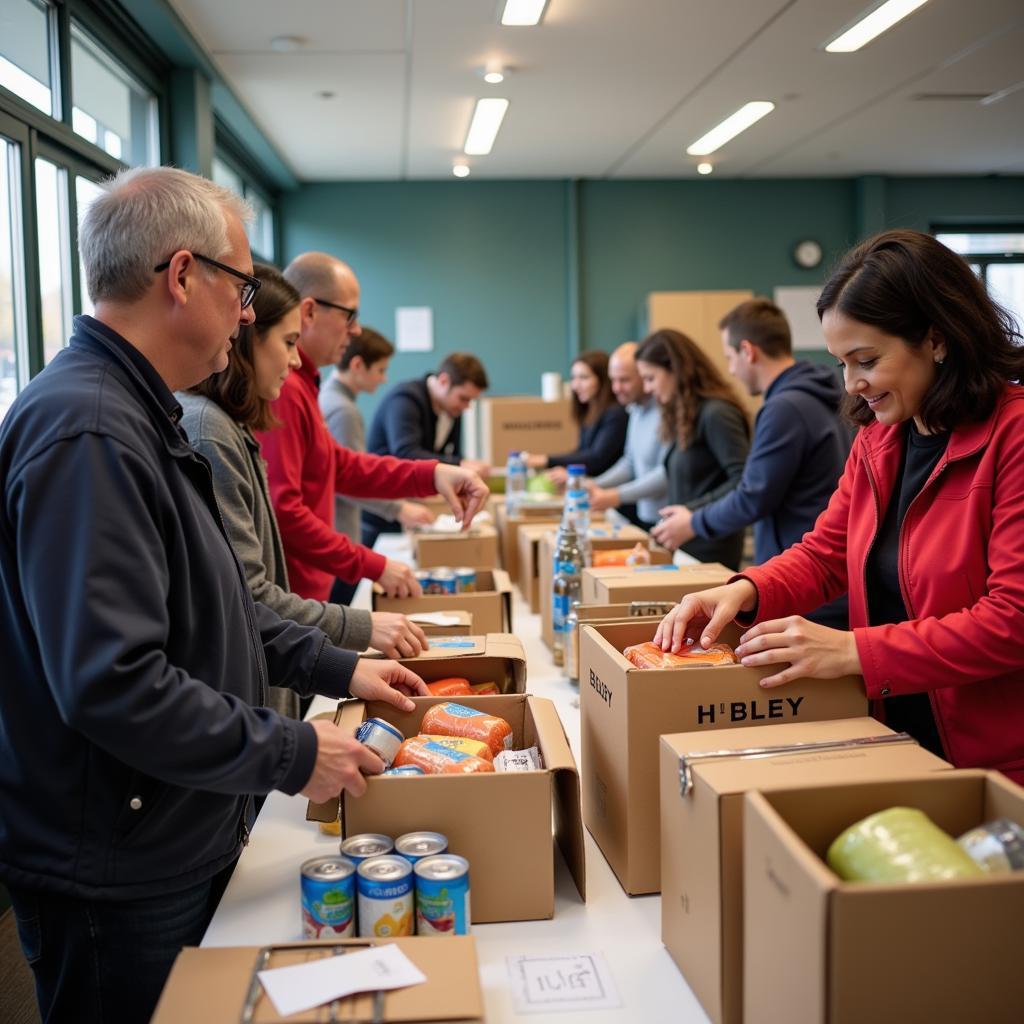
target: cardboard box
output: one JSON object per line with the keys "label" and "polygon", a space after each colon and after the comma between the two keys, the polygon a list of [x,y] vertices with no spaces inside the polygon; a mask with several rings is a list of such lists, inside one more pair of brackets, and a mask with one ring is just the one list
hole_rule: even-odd
{"label": "cardboard box", "polygon": [[514,583],[519,581],[518,530],[521,526],[545,524],[554,529],[561,520],[562,512],[562,498],[540,503],[522,504],[515,515],[509,516],[505,507],[499,505],[495,510],[495,519],[500,537],[502,566],[510,574],[510,578]]}
{"label": "cardboard box", "polygon": [[480,437],[479,458],[493,466],[505,465],[510,450],[521,450],[548,455],[574,451],[579,445],[579,428],[573,418],[571,400],[565,399],[549,402],[534,396],[510,396],[506,397],[483,397],[478,402],[478,418]]}
{"label": "cardboard box", "polygon": [[[344,836],[370,832],[395,836],[426,828],[447,835],[451,852],[467,857],[470,863],[472,923],[551,918],[554,912],[554,862],[551,826],[581,897],[585,901],[585,866],[577,768],[553,701],[521,694],[459,698],[458,702],[505,718],[513,728],[515,750],[537,745],[543,758],[544,770],[523,772],[367,778],[367,793],[357,800],[345,795],[340,811]],[[413,698],[417,708],[407,715],[384,703],[342,702],[335,720],[347,732],[353,733],[365,718],[380,717],[394,724],[407,738],[418,734],[424,711],[445,698]],[[338,800],[308,806],[307,819],[330,822],[338,817]]]}
{"label": "cardboard box", "polygon": [[738,1024],[742,1021],[743,927],[742,821],[744,792],[755,789],[766,791],[852,779],[868,781],[949,769],[948,763],[925,750],[905,734],[898,734],[868,717],[844,720],[776,725],[772,729],[740,728],[710,733],[682,733],[660,737],[662,941],[711,1019],[719,1024]]}
{"label": "cardboard box", "polygon": [[525,693],[527,670],[526,653],[520,640],[514,635],[492,633],[485,636],[438,638],[427,651],[417,657],[402,659],[401,663],[428,682],[455,676],[468,679],[472,683],[497,682],[502,693]]}
{"label": "cardboard box", "polygon": [[[427,637],[468,636],[473,632],[472,623],[473,618],[470,612],[459,609],[453,609],[442,612],[426,613],[411,613],[407,617],[418,624]],[[443,615],[446,621],[439,623],[425,621],[425,617],[431,617],[435,615]]]}
{"label": "cardboard box", "polygon": [[481,524],[464,533],[435,533],[427,531],[412,533],[414,555],[417,566],[421,568],[444,566],[451,568],[463,566],[490,569],[497,568],[499,556],[498,534],[495,528],[488,524]]}
{"label": "cardboard box", "polygon": [[718,563],[712,563],[677,566],[662,563],[649,566],[590,568],[584,570],[581,586],[582,604],[609,604],[640,600],[655,600],[662,599],[678,601],[687,594],[727,583],[737,573]]}
{"label": "cardboard box", "polygon": [[[297,943],[271,947],[186,947],[178,954],[155,1011],[151,1024],[222,1024],[248,1019],[261,1024],[308,1024],[328,1020],[374,1020],[374,994],[364,992],[309,1011],[280,1017],[260,986],[256,988],[255,1010],[251,1017],[242,1017],[255,969],[283,967],[329,956],[339,947],[363,948],[368,945],[396,944],[427,977],[426,983],[385,993],[381,1023],[441,1021],[452,1022],[483,1022],[484,1011],[475,941],[472,936],[454,936],[442,942],[430,937],[371,938]],[[264,961],[264,948],[273,951]]]}
{"label": "cardboard box", "polygon": [[[675,603],[671,601],[636,601],[609,605],[580,605],[577,610],[578,624],[604,625],[612,623],[635,622],[641,621],[651,625],[653,634],[662,618],[671,610]],[[580,666],[580,627],[573,634],[571,641],[574,645],[575,665]]]}
{"label": "cardboard box", "polygon": [[[551,523],[539,524],[521,524],[516,529],[518,553],[517,578],[521,593],[534,613],[539,612],[539,544],[543,535],[551,530]],[[613,536],[595,536],[591,538],[592,550],[612,550],[633,548],[637,543],[643,543],[650,553],[652,562],[671,562],[671,553],[650,541],[649,535],[643,530],[630,524],[618,528]],[[609,532],[608,525],[598,525],[597,530]]]}
{"label": "cardboard box", "polygon": [[[737,665],[666,670],[639,670],[620,653],[626,646],[651,640],[656,626],[651,621],[581,627],[580,675],[584,821],[628,894],[660,891],[658,772],[660,735],[685,731],[705,732],[745,726],[862,717],[868,712],[862,678],[851,676],[833,680],[799,680],[769,692],[762,689],[758,681],[776,670],[769,668],[749,668]],[[722,632],[723,642],[737,644],[741,630],[731,625]]]}
{"label": "cardboard box", "polygon": [[376,583],[372,590],[372,610],[406,613],[417,612],[445,611],[456,609],[468,611],[473,615],[474,628],[479,634],[512,632],[512,620],[511,584],[507,573],[498,569],[478,570],[477,577],[477,591],[470,593],[448,594],[425,594],[417,598],[387,598]]}
{"label": "cardboard box", "polygon": [[821,859],[837,834],[868,815],[893,806],[917,807],[954,838],[982,823],[1004,816],[1024,826],[1024,791],[997,772],[971,771],[940,772],[891,781],[854,781],[813,788],[747,794],[744,799],[744,1019],[752,1024],[800,1021],[809,1024],[852,1024],[870,1020],[878,1024],[1004,1022],[1024,1020],[1024,978],[1020,958],[1020,933],[1024,912],[1024,872],[928,884],[878,884],[842,882]]}

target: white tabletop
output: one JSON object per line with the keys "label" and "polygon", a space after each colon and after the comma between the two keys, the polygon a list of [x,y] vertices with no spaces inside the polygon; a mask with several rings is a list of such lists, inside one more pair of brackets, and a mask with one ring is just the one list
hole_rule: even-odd
{"label": "white tabletop", "polygon": [[[550,920],[474,925],[487,1022],[545,1022],[598,1024],[672,1021],[681,1024],[704,1024],[708,1018],[660,942],[660,896],[627,897],[589,833],[585,829],[587,904],[582,903],[555,843],[556,873],[555,916]],[[338,839],[320,834],[316,825],[305,821],[306,800],[274,792],[268,798],[203,941],[204,946],[259,945],[300,940],[299,869],[305,859],[337,850]],[[519,955],[570,954],[603,952],[622,1000],[621,1009],[517,1016],[510,995],[506,958]],[[514,592],[514,629],[527,651],[528,692],[554,701],[576,758],[580,762],[579,689],[560,673],[540,637],[540,619]],[[401,536],[384,534],[377,547],[390,557],[409,559],[409,545]],[[369,587],[364,582],[352,604],[368,607]],[[310,713],[332,709],[333,702],[317,697]]]}

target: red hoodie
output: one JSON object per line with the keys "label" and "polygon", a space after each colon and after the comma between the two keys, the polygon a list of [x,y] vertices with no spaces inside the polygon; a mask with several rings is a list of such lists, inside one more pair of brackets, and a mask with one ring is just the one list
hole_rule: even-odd
{"label": "red hoodie", "polygon": [[870,699],[927,691],[947,757],[956,767],[992,767],[1024,783],[1024,386],[1007,385],[993,413],[983,422],[961,425],[952,431],[946,451],[906,513],[899,537],[899,579],[909,622],[869,627],[865,575],[866,560],[901,468],[905,426],[870,425],[859,432],[837,490],[811,532],[784,553],[744,573],[758,588],[757,622],[816,607],[849,589],[850,618]]}
{"label": "red hoodie", "polygon": [[300,347],[301,366],[287,378],[271,410],[281,426],[258,435],[267,467],[269,488],[284,547],[290,589],[306,599],[328,600],[335,576],[351,583],[365,577],[377,580],[383,571],[387,559],[334,530],[334,497],[336,492],[357,497],[376,498],[425,497],[435,493],[434,472],[438,461],[413,461],[354,452],[337,444],[326,426],[317,399],[320,377],[315,367]]}

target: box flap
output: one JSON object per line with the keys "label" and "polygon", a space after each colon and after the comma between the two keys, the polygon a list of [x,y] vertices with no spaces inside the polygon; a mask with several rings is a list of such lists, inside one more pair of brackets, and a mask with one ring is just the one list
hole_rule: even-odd
{"label": "box flap", "polygon": [[[346,732],[353,735],[363,719],[363,705],[361,701],[345,700],[339,702],[335,711],[318,714],[311,720],[331,720]],[[307,821],[334,822],[340,818],[340,795],[323,802],[317,803],[312,801],[308,801],[305,817]]]}
{"label": "box flap", "polygon": [[414,669],[416,661],[438,659],[447,659],[471,655],[479,655],[484,653],[486,646],[486,638],[482,636],[459,636],[455,637],[437,637],[431,640],[429,649],[422,652],[414,658],[402,659],[402,663]]}
{"label": "box flap", "polygon": [[[385,992],[382,1024],[423,1021],[483,1021],[484,1012],[475,942],[472,936],[453,936],[442,942],[428,937],[405,937],[392,940],[427,977],[425,984]],[[260,947],[186,948],[179,953],[156,1009],[152,1024],[222,1024],[241,1020],[254,970],[262,960]],[[310,942],[284,946],[272,954],[267,967],[278,967],[332,954],[335,948],[350,946],[356,949],[389,941],[376,939],[356,939],[337,942]],[[322,1007],[281,1018],[260,988],[252,1018],[254,1024],[310,1024],[326,1019],[327,1009]],[[359,994],[336,1002],[337,1016],[330,1019],[369,1021],[374,1019],[374,997],[370,994]]]}
{"label": "box flap", "polygon": [[528,700],[538,735],[538,741],[546,768],[554,773],[555,801],[554,807],[555,835],[582,901],[586,901],[585,851],[582,822],[578,770],[563,726],[552,700],[530,696]]}

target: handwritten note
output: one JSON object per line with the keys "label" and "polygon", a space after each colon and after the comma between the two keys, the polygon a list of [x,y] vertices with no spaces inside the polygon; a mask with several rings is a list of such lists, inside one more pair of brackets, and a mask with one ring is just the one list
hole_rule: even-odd
{"label": "handwritten note", "polygon": [[514,1007],[517,1014],[527,1014],[557,1012],[576,1012],[588,1009],[607,1009],[621,1007],[622,1003],[606,960],[601,953],[581,953],[569,955],[545,956],[518,956],[506,958],[510,980]]}

